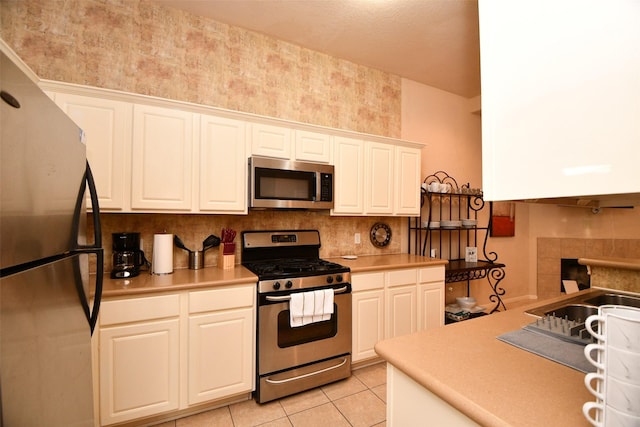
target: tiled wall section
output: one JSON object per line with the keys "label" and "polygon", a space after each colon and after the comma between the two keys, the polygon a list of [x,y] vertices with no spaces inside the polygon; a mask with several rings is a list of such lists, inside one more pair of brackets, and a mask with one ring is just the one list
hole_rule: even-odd
{"label": "tiled wall section", "polygon": [[401,77],[379,71],[235,27],[166,7],[148,0],[2,0],[0,4],[1,36],[34,71],[41,78],[118,90],[208,105],[273,117],[391,137],[400,137]]}
{"label": "tiled wall section", "polygon": [[[640,239],[593,239],[571,238],[537,238],[537,292],[539,300],[561,295],[560,289],[561,275],[561,258],[588,258],[607,257],[640,258]],[[624,289],[640,293],[640,287],[633,289]],[[602,276],[593,276],[593,280],[602,280]],[[638,271],[634,273],[624,273],[638,275]]]}
{"label": "tiled wall section", "polygon": [[[222,227],[232,228],[238,232],[236,254],[236,263],[240,263],[240,233],[245,230],[319,229],[321,240],[320,256],[324,258],[351,254],[362,255],[401,253],[400,241],[401,227],[406,227],[406,219],[395,217],[330,217],[328,213],[308,211],[257,211],[245,216],[206,215],[138,214],[101,214],[103,245],[105,252],[105,271],[112,271],[111,233],[124,232],[140,232],[146,257],[152,259],[153,234],[166,232],[178,235],[189,249],[201,249],[202,242],[210,233],[220,237]],[[392,239],[387,247],[379,248],[370,243],[369,232],[375,222],[385,222],[392,228]],[[174,247],[174,268],[188,268],[188,252]],[[205,267],[217,265],[217,248],[205,252]],[[354,233],[361,233],[361,245],[354,244]],[[94,229],[89,219],[91,234]],[[95,272],[95,265],[90,269]]]}

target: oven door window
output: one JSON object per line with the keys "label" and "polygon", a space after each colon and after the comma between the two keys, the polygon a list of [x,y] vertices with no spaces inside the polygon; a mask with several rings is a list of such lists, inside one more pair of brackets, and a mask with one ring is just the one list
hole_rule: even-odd
{"label": "oven door window", "polygon": [[314,201],[316,193],[316,180],[314,172],[309,172],[285,170],[262,168],[255,168],[255,189],[256,199],[291,200]]}
{"label": "oven door window", "polygon": [[290,325],[290,314],[289,310],[283,310],[278,313],[278,347],[285,348],[316,341],[334,337],[338,331],[337,327],[338,309],[334,303],[334,312],[329,320],[313,323],[299,327],[292,328]]}

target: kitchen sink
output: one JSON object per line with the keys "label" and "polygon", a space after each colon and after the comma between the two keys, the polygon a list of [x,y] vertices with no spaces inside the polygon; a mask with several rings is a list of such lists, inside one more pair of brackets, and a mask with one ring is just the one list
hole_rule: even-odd
{"label": "kitchen sink", "polygon": [[602,305],[607,305],[611,304],[635,307],[640,308],[640,297],[603,290],[595,290],[597,291],[588,292],[556,302],[533,308],[526,311],[526,313],[539,317],[543,317],[555,314],[556,317],[565,318],[565,316],[570,320],[582,319],[582,323],[590,314],[597,314],[597,308]]}
{"label": "kitchen sink", "polygon": [[607,305],[621,305],[633,307],[640,308],[640,297],[634,297],[626,295],[608,293],[587,299],[583,303],[596,306]]}
{"label": "kitchen sink", "polygon": [[607,290],[592,290],[588,292],[582,292],[575,296],[527,310],[526,313],[540,317],[535,321],[524,328],[549,335],[565,340],[585,345],[593,341],[593,337],[585,328],[586,319],[590,316],[598,313],[598,306],[612,304],[636,307],[640,307],[640,297],[617,293]]}

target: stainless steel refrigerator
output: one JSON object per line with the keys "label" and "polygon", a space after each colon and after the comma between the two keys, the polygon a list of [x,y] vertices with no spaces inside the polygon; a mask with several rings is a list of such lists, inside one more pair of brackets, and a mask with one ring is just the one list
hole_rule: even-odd
{"label": "stainless steel refrigerator", "polygon": [[[16,64],[4,51],[0,49],[0,180],[0,354],[0,426],[94,426],[94,415],[91,354],[91,337],[97,318],[102,287],[103,256],[98,202],[80,129]],[[87,216],[85,208],[85,193],[91,194],[94,234],[92,238],[86,238]],[[97,275],[89,277],[89,258],[95,259]]]}

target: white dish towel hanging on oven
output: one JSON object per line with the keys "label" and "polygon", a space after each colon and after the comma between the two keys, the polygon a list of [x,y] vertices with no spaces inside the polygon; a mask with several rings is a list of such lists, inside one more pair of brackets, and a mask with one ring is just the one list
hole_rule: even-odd
{"label": "white dish towel hanging on oven", "polygon": [[290,313],[290,327],[296,327],[303,326],[311,323],[329,320],[334,311],[334,289],[319,290],[304,292],[292,293],[289,305]]}

